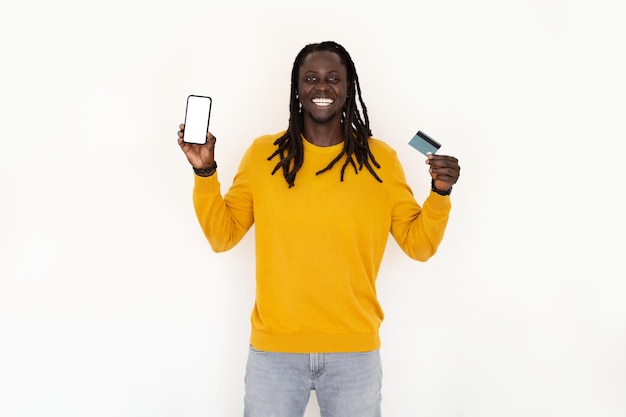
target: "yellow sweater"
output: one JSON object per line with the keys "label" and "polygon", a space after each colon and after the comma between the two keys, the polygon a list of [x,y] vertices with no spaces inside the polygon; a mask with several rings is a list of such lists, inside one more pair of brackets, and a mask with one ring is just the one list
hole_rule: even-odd
{"label": "yellow sweater", "polygon": [[370,149],[381,167],[377,172],[383,182],[379,183],[365,168],[357,174],[352,167],[346,168],[344,182],[340,182],[340,170],[344,161],[339,161],[331,170],[319,175],[314,175],[340,153],[343,144],[327,147],[318,147],[304,140],[304,164],[297,174],[294,188],[289,188],[280,171],[270,174],[278,159],[266,160],[275,149],[274,141],[281,133],[256,138],[244,155],[230,190],[222,197],[217,174],[210,177],[195,176],[194,205],[199,222],[213,250],[219,252],[233,248],[254,224],[256,252],[256,299],[251,319],[252,329],[250,342],[255,348],[268,351],[301,353],[318,352],[357,352],[377,349],[380,344],[378,331],[384,315],[376,296],[376,278],[390,232],[401,248],[412,258],[423,262],[434,254],[443,237],[451,205],[449,196],[441,196],[432,192],[421,207],[415,200],[395,151],[378,139],[370,138]]}

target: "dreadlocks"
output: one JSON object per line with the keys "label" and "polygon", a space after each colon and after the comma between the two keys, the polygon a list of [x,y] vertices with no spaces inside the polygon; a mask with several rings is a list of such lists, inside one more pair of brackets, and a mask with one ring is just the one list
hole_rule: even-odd
{"label": "dreadlocks", "polygon": [[[351,165],[357,174],[364,166],[377,181],[382,182],[372,167],[380,168],[369,148],[368,138],[372,135],[369,125],[369,120],[365,104],[362,99],[360,86],[355,66],[348,52],[340,45],[332,41],[310,44],[304,47],[297,56],[294,62],[291,77],[290,112],[288,130],[274,142],[278,149],[268,157],[268,161],[278,155],[280,159],[273,170],[272,175],[280,169],[290,188],[294,185],[296,175],[303,163],[304,153],[301,133],[303,128],[303,115],[300,109],[298,95],[298,82],[300,68],[304,60],[310,53],[324,51],[335,53],[340,57],[347,70],[348,82],[347,98],[343,109],[342,120],[344,128],[344,144],[341,153],[329,163],[327,167],[317,172],[318,175],[329,170],[346,155],[346,160],[341,169],[340,180],[343,181],[346,168]],[[362,118],[355,99],[357,94],[364,118]]]}

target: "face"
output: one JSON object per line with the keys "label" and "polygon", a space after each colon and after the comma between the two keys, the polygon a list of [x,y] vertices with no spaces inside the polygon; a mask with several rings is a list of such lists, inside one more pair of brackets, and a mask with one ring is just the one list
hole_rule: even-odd
{"label": "face", "polygon": [[298,87],[299,99],[302,107],[305,123],[310,122],[321,124],[340,123],[344,104],[345,104],[348,84],[346,68],[337,54],[325,51],[312,52],[305,58],[299,72]]}

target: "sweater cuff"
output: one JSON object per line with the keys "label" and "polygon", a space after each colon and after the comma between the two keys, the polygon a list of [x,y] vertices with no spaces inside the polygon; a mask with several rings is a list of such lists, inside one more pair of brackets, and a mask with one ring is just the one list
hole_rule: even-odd
{"label": "sweater cuff", "polygon": [[443,196],[431,190],[429,195],[425,203],[431,209],[442,212],[449,211],[451,207],[451,200],[450,195]]}
{"label": "sweater cuff", "polygon": [[211,194],[215,192],[215,190],[219,190],[219,184],[217,176],[217,172],[211,176],[205,177],[197,175],[194,175],[194,191],[199,194]]}

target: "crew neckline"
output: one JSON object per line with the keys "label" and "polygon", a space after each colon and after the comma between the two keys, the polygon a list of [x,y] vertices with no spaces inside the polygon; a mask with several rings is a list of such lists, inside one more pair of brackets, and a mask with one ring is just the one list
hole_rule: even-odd
{"label": "crew neckline", "polygon": [[302,135],[303,145],[305,149],[310,150],[314,152],[321,153],[336,153],[342,149],[344,145],[343,141],[337,144],[329,146],[319,146],[314,144],[310,142]]}

